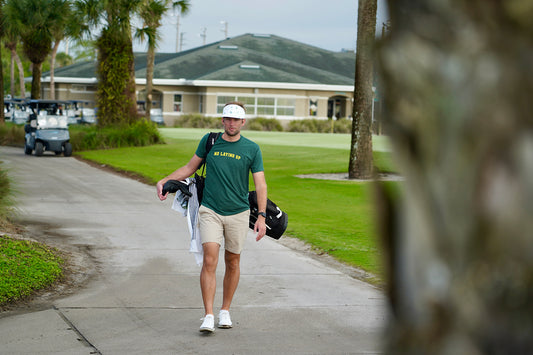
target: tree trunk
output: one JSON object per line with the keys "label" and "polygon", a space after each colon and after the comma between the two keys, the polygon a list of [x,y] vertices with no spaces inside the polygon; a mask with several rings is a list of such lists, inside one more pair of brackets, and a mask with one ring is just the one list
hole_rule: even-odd
{"label": "tree trunk", "polygon": [[31,99],[40,99],[41,83],[41,74],[42,62],[40,63],[33,63],[32,70],[32,80],[31,95]]}
{"label": "tree trunk", "polygon": [[152,107],[152,103],[153,97],[152,93],[153,87],[153,76],[154,64],[155,50],[154,46],[149,46],[147,54],[146,82],[146,118],[149,122],[151,116],[150,115],[150,111]]}
{"label": "tree trunk", "polygon": [[55,67],[56,57],[58,49],[60,42],[58,39],[54,44],[51,55],[50,72],[50,98],[51,100],[55,100],[55,82],[54,78],[55,74]]}
{"label": "tree trunk", "polygon": [[393,27],[380,52],[387,122],[398,164],[405,179],[400,197],[383,186],[380,190],[380,216],[388,276],[388,294],[391,305],[388,354],[527,354],[533,349],[533,217],[533,126],[531,93],[533,89],[533,7],[526,1],[412,0],[388,0]]}
{"label": "tree trunk", "polygon": [[[5,120],[4,107],[5,107],[4,102],[4,80],[3,67],[3,63],[0,59],[0,94],[1,92],[0,103],[1,108],[0,113],[0,124],[3,125],[5,124]],[[0,57],[1,59],[2,51],[2,47],[0,44]],[[2,12],[0,10],[0,16],[2,16]]]}
{"label": "tree trunk", "polygon": [[15,62],[13,54],[11,52],[10,65],[10,93],[11,97],[15,97]]}
{"label": "tree trunk", "polygon": [[99,117],[98,124],[100,127],[125,124],[128,125],[134,122],[138,119],[135,93],[134,60],[131,40],[128,40],[127,35],[120,36],[107,29],[101,32],[103,33],[97,42],[98,50],[98,74],[99,78],[97,96],[99,112]]}
{"label": "tree trunk", "polygon": [[355,77],[352,134],[349,167],[349,179],[366,179],[372,177],[373,171],[372,142],[372,134],[373,68],[375,35],[377,4],[377,0],[359,0],[358,7],[358,22]]}
{"label": "tree trunk", "polygon": [[24,74],[24,70],[22,62],[16,51],[12,49],[11,51],[14,59],[17,65],[19,77],[20,91],[20,95],[21,99],[26,97],[25,87]]}

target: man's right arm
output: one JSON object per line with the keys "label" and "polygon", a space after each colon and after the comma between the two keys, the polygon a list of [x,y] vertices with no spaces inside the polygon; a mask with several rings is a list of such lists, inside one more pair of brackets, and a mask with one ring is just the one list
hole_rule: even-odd
{"label": "man's right arm", "polygon": [[158,196],[161,201],[165,200],[167,198],[168,192],[164,195],[162,194],[162,190],[165,183],[169,180],[176,180],[180,181],[185,179],[193,174],[199,167],[202,162],[202,158],[198,157],[196,153],[186,165],[181,167],[166,177],[162,179],[157,183],[156,187]]}

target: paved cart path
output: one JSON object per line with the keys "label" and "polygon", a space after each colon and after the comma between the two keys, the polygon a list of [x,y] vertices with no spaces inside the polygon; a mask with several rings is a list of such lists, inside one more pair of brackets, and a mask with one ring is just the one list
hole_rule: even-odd
{"label": "paved cart path", "polygon": [[[25,156],[21,148],[0,147],[0,158],[19,191],[18,196],[19,218],[29,230],[55,245],[60,245],[67,249],[84,251],[93,265],[86,270],[77,270],[86,280],[82,286],[61,297],[52,299],[37,309],[0,314],[0,354],[9,354],[264,354],[374,354],[382,351],[382,328],[385,322],[385,302],[383,294],[375,288],[315,259],[290,249],[267,237],[257,243],[250,232],[242,257],[241,280],[232,306],[233,330],[217,329],[213,335],[205,336],[198,331],[203,313],[199,284],[199,269],[189,251],[189,238],[185,218],[170,209],[171,201],[160,202],[156,197],[154,187],[95,168],[75,159],[48,155],[41,157]],[[220,306],[222,269],[219,264],[216,306]]]}

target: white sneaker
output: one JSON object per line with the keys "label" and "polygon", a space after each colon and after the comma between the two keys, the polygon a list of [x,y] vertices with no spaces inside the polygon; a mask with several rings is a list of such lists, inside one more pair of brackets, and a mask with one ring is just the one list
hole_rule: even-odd
{"label": "white sneaker", "polygon": [[232,328],[232,324],[229,312],[228,310],[220,310],[219,315],[219,320],[218,327],[221,328],[226,328],[224,329]]}
{"label": "white sneaker", "polygon": [[204,317],[203,322],[199,330],[201,332],[213,332],[215,331],[214,324],[214,315],[210,314],[208,314]]}

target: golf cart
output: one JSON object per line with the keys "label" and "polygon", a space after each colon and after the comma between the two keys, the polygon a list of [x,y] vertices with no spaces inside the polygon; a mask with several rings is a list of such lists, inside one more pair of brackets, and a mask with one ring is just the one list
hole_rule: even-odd
{"label": "golf cart", "polygon": [[69,100],[69,118],[74,115],[77,123],[86,124],[96,124],[96,113],[94,108],[88,106],[94,106],[94,102],[87,100]]}
{"label": "golf cart", "polygon": [[13,112],[11,100],[9,99],[4,98],[4,117],[5,121],[11,121],[12,117],[12,112]]}
{"label": "golf cart", "polygon": [[14,98],[4,100],[4,106],[5,104],[4,111],[6,120],[14,123],[18,125],[26,123],[28,120],[29,114],[27,110],[26,103],[25,99]]}
{"label": "golf cart", "polygon": [[68,127],[67,115],[63,113],[64,102],[53,100],[30,100],[29,105],[31,112],[29,117],[29,121],[25,126],[25,154],[30,156],[35,149],[35,155],[39,156],[43,155],[44,151],[53,151],[57,155],[62,153],[67,157],[72,155],[72,146],[68,139],[70,139]]}
{"label": "golf cart", "polygon": [[[166,125],[165,124],[163,117],[162,109],[157,107],[159,103],[158,101],[153,101],[152,103],[155,107],[150,109],[150,120],[158,125],[162,126]],[[146,102],[143,100],[138,100],[137,103],[137,113],[141,116],[145,116],[146,114]]]}
{"label": "golf cart", "polygon": [[152,108],[150,111],[150,117],[151,121],[161,126],[164,126],[165,124],[163,117],[162,110],[163,109],[157,108]]}

